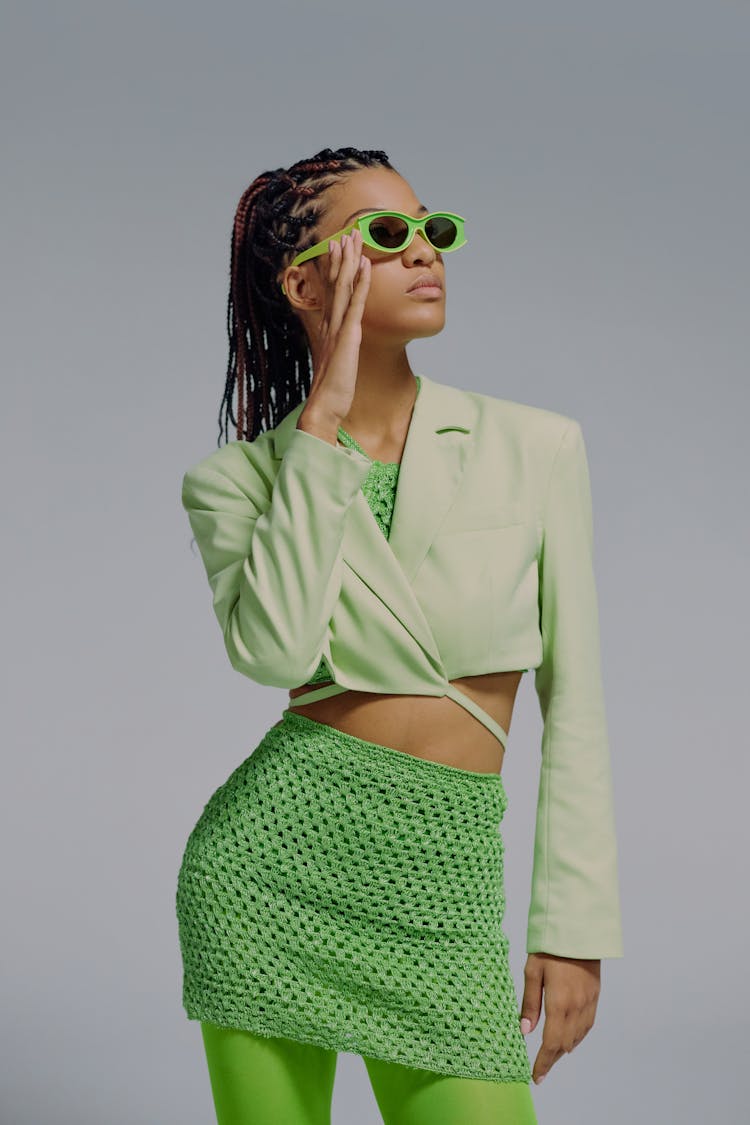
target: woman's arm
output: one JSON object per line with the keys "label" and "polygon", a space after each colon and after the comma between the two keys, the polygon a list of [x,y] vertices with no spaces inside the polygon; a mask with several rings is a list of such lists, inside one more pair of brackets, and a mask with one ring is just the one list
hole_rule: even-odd
{"label": "woman's arm", "polygon": [[580,423],[571,418],[563,434],[552,466],[543,518],[544,529],[540,563],[540,616],[544,658],[535,673],[535,685],[544,722],[531,895],[527,935],[527,953],[542,952],[568,958],[591,959],[623,957],[612,783],[604,695],[601,675],[598,610],[593,561],[592,505],[587,457]]}
{"label": "woman's arm", "polygon": [[342,577],[342,547],[347,513],[369,471],[371,463],[355,450],[339,446],[300,427],[294,430],[269,493],[270,459],[258,453],[256,466],[252,461],[255,443],[231,443],[184,473],[181,496],[213,591],[213,606],[223,633],[226,650],[233,668],[264,685],[291,688],[307,681],[318,666],[327,628],[340,592]]}

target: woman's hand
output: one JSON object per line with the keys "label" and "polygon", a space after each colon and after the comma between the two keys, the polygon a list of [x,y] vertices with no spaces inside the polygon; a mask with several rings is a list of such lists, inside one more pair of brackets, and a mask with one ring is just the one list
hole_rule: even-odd
{"label": "woman's hand", "polygon": [[361,322],[371,277],[371,261],[362,251],[362,233],[355,227],[344,243],[334,239],[329,242],[328,271],[323,312],[317,335],[316,364],[304,410],[327,421],[338,424],[348,416],[355,392],[362,331]]}
{"label": "woman's hand", "polygon": [[528,954],[524,975],[525,983],[521,1014],[521,1030],[524,1035],[535,1029],[541,1013],[542,993],[544,989],[545,1019],[542,1042],[533,1066],[532,1078],[538,1085],[552,1066],[563,1054],[571,1052],[584,1038],[593,1025],[600,991],[601,960],[566,958],[544,953]]}

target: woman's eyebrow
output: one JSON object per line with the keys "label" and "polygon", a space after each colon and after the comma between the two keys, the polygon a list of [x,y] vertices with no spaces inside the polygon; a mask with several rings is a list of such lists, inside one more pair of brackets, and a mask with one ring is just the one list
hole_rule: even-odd
{"label": "woman's eyebrow", "polygon": [[[352,218],[358,215],[374,211],[388,210],[387,208],[379,207],[366,207],[358,210],[349,215],[344,221],[344,225],[347,225]],[[421,205],[418,212],[419,214],[429,213],[429,208],[423,205]]]}

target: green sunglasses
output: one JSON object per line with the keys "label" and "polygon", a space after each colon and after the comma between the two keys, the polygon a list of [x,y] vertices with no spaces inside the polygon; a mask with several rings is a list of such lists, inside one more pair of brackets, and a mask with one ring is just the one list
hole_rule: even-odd
{"label": "green sunglasses", "polygon": [[[356,227],[360,230],[363,244],[383,252],[394,253],[400,252],[410,244],[415,233],[419,231],[432,246],[441,253],[456,250],[467,242],[464,232],[464,218],[455,214],[444,212],[430,213],[415,219],[405,214],[393,211],[376,211],[360,217],[353,223],[297,255],[292,262],[291,267],[328,252],[330,241],[350,232]],[[286,295],[285,284],[280,283],[281,290]]]}

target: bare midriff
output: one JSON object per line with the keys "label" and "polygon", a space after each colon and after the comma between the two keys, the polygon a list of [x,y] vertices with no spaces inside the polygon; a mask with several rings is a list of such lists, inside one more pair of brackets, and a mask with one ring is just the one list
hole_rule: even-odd
{"label": "bare midriff", "polygon": [[[291,708],[292,713],[301,714],[359,738],[433,761],[480,773],[501,773],[505,749],[497,737],[467,710],[450,698],[402,694],[387,695],[361,691],[348,690],[337,695]],[[450,681],[472,699],[509,734],[516,692],[524,672],[515,670],[460,678]],[[305,692],[332,682],[327,680],[290,689],[290,700]]]}

